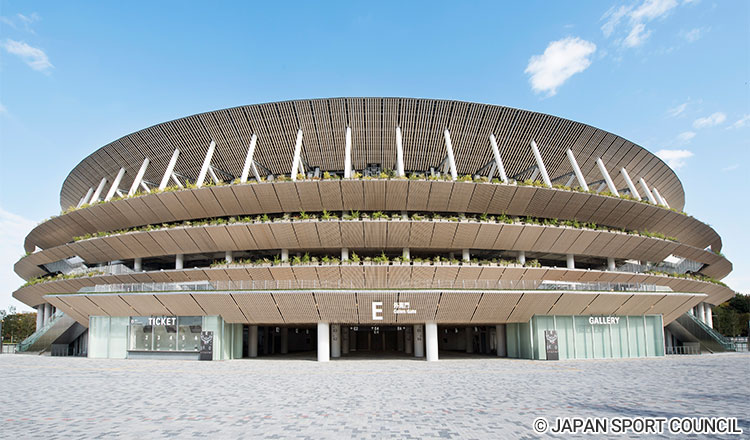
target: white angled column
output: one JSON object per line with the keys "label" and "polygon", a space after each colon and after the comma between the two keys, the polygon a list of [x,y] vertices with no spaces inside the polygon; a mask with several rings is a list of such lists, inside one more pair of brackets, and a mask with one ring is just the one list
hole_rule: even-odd
{"label": "white angled column", "polygon": [[652,187],[652,189],[654,196],[659,204],[668,208],[669,207],[665,199],[663,198],[655,187]]}
{"label": "white angled column", "polygon": [[508,183],[508,179],[500,154],[495,135],[490,133],[490,141],[491,147],[495,161],[495,165],[501,181],[506,184]]}
{"label": "white angled column", "polygon": [[138,189],[148,166],[150,162],[149,158],[145,158],[134,180],[128,193],[128,196],[133,196]]}
{"label": "white angled column", "polygon": [[616,188],[601,158],[597,158],[596,162],[610,192],[615,196],[619,196],[619,193]]}
{"label": "white angled column", "polygon": [[291,181],[297,181],[297,176],[301,161],[301,150],[303,138],[303,133],[301,129],[298,129],[295,143],[293,159],[291,173]]}
{"label": "white angled column", "polygon": [[250,325],[248,335],[248,357],[254,358],[258,356],[258,325]]}
{"label": "white angled column", "polygon": [[317,325],[317,360],[320,362],[328,362],[330,359],[330,351],[329,328],[329,323],[319,322]]}
{"label": "white angled column", "polygon": [[341,336],[340,325],[336,324],[330,325],[331,343],[331,357],[336,358],[341,357]]}
{"label": "white angled column", "polygon": [[110,201],[114,196],[119,187],[119,185],[126,171],[125,168],[121,168],[115,178],[105,198],[105,201]]}
{"label": "white angled column", "polygon": [[580,187],[585,191],[589,191],[589,188],[581,170],[575,158],[571,149],[566,150],[566,154],[573,169],[577,180],[578,180]]}
{"label": "white angled column", "polygon": [[416,324],[413,328],[414,357],[424,357],[424,328],[421,324]]}
{"label": "white angled column", "polygon": [[538,169],[542,175],[543,181],[547,187],[552,187],[552,184],[543,161],[537,145],[535,141],[531,139],[531,148],[537,164]]}
{"label": "white angled column", "polygon": [[44,307],[43,320],[43,325],[47,324],[51,318],[52,314],[52,308],[51,304],[47,303],[46,303],[42,306]]}
{"label": "white angled column", "polygon": [[344,174],[344,178],[352,178],[352,134],[351,127],[347,127],[345,137],[345,153]]}
{"label": "white angled column", "polygon": [[457,180],[457,173],[455,159],[449,130],[446,128],[444,132],[445,142],[447,154],[449,169],[453,181]]}
{"label": "white angled column", "polygon": [[641,199],[640,195],[635,186],[629,175],[624,167],[621,168],[621,173],[633,197],[639,200]]}
{"label": "white angled column", "polygon": [[[257,135],[253,134],[251,137],[250,145],[249,145],[240,180],[241,183],[246,183],[248,179],[249,173],[253,164],[254,153],[257,141]],[[256,180],[260,180],[256,175]]]}
{"label": "white angled column", "polygon": [[433,322],[425,323],[426,358],[427,361],[438,361],[438,344],[437,323]]}
{"label": "white angled column", "polygon": [[712,304],[705,303],[704,306],[705,309],[706,323],[709,327],[713,328]]}
{"label": "white angled column", "polygon": [[180,181],[177,176],[174,172],[172,172],[171,177],[172,179],[179,188],[184,188],[184,185]]}
{"label": "white angled column", "polygon": [[496,353],[498,357],[507,357],[506,342],[506,328],[505,324],[497,324],[496,327]]}
{"label": "white angled column", "polygon": [[215,141],[211,141],[199,174],[195,186],[199,188],[203,186],[205,179],[209,169],[213,154],[214,154],[216,145]]}
{"label": "white angled column", "polygon": [[79,202],[76,208],[80,208],[83,204],[89,203],[90,198],[91,198],[94,191],[94,187],[90,187],[87,192],[84,196]]}
{"label": "white angled column", "polygon": [[643,189],[646,194],[648,201],[653,204],[656,205],[658,204],[657,200],[654,197],[646,183],[644,179],[640,177],[639,182]]}
{"label": "white angled column", "polygon": [[398,125],[396,128],[396,141],[397,163],[396,161],[397,167],[397,176],[401,177],[405,176],[404,165],[404,161],[403,144],[401,128]]}
{"label": "white angled column", "polygon": [[165,189],[171,176],[172,176],[178,158],[180,153],[180,149],[175,149],[171,157],[167,167],[158,187],[160,191]]}
{"label": "white angled column", "polygon": [[107,182],[107,178],[103,177],[100,182],[96,190],[92,196],[89,202],[90,203],[94,203],[98,201],[99,201],[105,186]]}

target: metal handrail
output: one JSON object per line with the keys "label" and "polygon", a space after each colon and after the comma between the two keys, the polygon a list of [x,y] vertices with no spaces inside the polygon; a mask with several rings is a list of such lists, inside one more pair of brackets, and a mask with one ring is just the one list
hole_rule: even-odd
{"label": "metal handrail", "polygon": [[666,349],[666,354],[679,355],[696,355],[700,354],[700,348],[693,346],[667,346]]}
{"label": "metal handrail", "polygon": [[25,352],[30,347],[60,319],[64,314],[61,310],[57,310],[50,318],[47,323],[37,330],[24,340],[17,344],[16,352]]}
{"label": "metal handrail", "polygon": [[714,329],[705,323],[696,316],[690,313],[685,314],[690,317],[693,321],[724,347],[727,351],[734,351],[736,347],[735,348],[735,343],[731,341],[724,336],[719,333]]}

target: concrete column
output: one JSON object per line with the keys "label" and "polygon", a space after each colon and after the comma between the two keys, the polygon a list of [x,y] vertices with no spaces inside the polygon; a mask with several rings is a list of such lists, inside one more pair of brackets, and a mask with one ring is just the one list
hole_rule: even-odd
{"label": "concrete column", "polygon": [[473,353],[473,327],[469,327],[465,328],[465,352],[468,353]]}
{"label": "concrete column", "polygon": [[243,167],[243,169],[240,180],[241,183],[246,183],[248,179],[251,168],[253,168],[254,173],[256,176],[256,181],[261,181],[257,173],[257,169],[255,169],[253,161],[254,153],[257,141],[257,135],[253,132],[251,139],[245,161]]}
{"label": "concrete column", "polygon": [[134,261],[134,272],[141,272],[142,270],[142,258],[135,258]]}
{"label": "concrete column", "polygon": [[408,248],[403,248],[402,253],[402,258],[406,260],[410,260],[410,249]]}
{"label": "concrete column", "polygon": [[280,353],[283,354],[287,354],[288,352],[288,333],[289,329],[286,327],[282,327],[280,330]]}
{"label": "concrete column", "polygon": [[281,261],[284,262],[288,262],[289,260],[289,253],[288,249],[281,249]]}
{"label": "concrete column", "polygon": [[349,326],[343,326],[341,329],[341,336],[342,354],[348,354],[349,352],[349,335],[350,337],[349,330]]}
{"label": "concrete column", "polygon": [[294,151],[291,173],[291,180],[296,182],[299,170],[301,163],[301,149],[303,141],[303,133],[300,128],[297,133]]}
{"label": "concrete column", "polygon": [[345,134],[345,159],[344,178],[351,178],[352,171],[351,162],[352,139],[351,128],[347,126]]}
{"label": "concrete column", "polygon": [[495,160],[495,165],[499,174],[500,179],[503,183],[508,184],[508,180],[501,157],[499,151],[495,135],[490,133],[490,142],[493,153]]}
{"label": "concrete column", "polygon": [[258,356],[258,325],[250,325],[248,335],[248,355],[250,358],[254,358]]}
{"label": "concrete column", "polygon": [[177,254],[175,257],[175,269],[179,270],[183,269],[184,265],[184,255],[182,254]]}
{"label": "concrete column", "polygon": [[226,263],[233,263],[233,252],[231,251],[226,251],[225,254],[225,259]]}
{"label": "concrete column", "polygon": [[575,267],[574,255],[572,254],[567,254],[566,258],[567,266],[568,269],[574,269]]}
{"label": "concrete column", "polygon": [[396,128],[396,137],[397,159],[396,164],[397,166],[396,170],[397,176],[401,177],[405,176],[403,147],[401,130],[398,125]]}
{"label": "concrete column", "polygon": [[317,325],[317,360],[320,362],[328,362],[330,359],[330,340],[329,331],[330,327],[329,323],[319,322]]}
{"label": "concrete column", "polygon": [[706,323],[709,327],[713,328],[712,306],[711,304],[705,303],[704,306],[705,307]]}
{"label": "concrete column", "polygon": [[608,257],[607,260],[607,270],[610,271],[614,271],[616,270],[615,259],[612,257]]}
{"label": "concrete column", "polygon": [[697,312],[698,312],[697,316],[702,322],[706,323],[706,319],[705,314],[704,304],[702,302],[697,305]]}
{"label": "concrete column", "polygon": [[669,330],[665,328],[664,330],[665,334],[665,341],[666,347],[671,348],[672,346],[672,336],[670,331]]}
{"label": "concrete column", "polygon": [[526,258],[525,251],[519,251],[518,256],[518,260],[521,265],[524,265],[526,262]]}
{"label": "concrete column", "polygon": [[349,249],[347,248],[342,248],[341,251],[341,261],[348,261],[349,259]]}
{"label": "concrete column", "polygon": [[37,314],[36,315],[36,330],[38,330],[43,326],[44,320],[44,316],[43,305],[40,305],[36,307]]}
{"label": "concrete column", "polygon": [[411,327],[406,327],[405,330],[404,340],[405,350],[404,350],[406,354],[412,354],[414,346],[413,337],[413,328]]}
{"label": "concrete column", "polygon": [[43,325],[47,324],[51,318],[52,314],[52,308],[51,304],[45,302],[44,306],[44,310]]}
{"label": "concrete column", "polygon": [[610,192],[611,193],[616,196],[619,196],[619,193],[616,188],[601,158],[597,158],[596,162]]}
{"label": "concrete column", "polygon": [[435,322],[425,323],[426,354],[426,361],[438,361],[438,338],[437,325]]}
{"label": "concrete column", "polygon": [[416,324],[413,328],[414,356],[417,357],[424,357],[424,330],[422,325]]}
{"label": "concrete column", "polygon": [[462,253],[462,257],[463,261],[470,261],[470,250],[468,249],[463,249]]}
{"label": "concrete column", "polygon": [[339,324],[330,325],[331,343],[331,357],[335,358],[339,358],[341,355],[341,332]]}
{"label": "concrete column", "polygon": [[450,173],[453,181],[457,180],[457,172],[455,159],[452,144],[449,130],[446,128],[444,132],[446,150],[449,168]]}
{"label": "concrete column", "polygon": [[496,327],[496,337],[497,357],[507,357],[506,342],[506,324],[497,324]]}
{"label": "concrete column", "polygon": [[552,184],[546,169],[545,164],[544,164],[540,153],[536,143],[534,140],[531,140],[531,148],[537,164],[537,167],[541,174],[544,184],[548,187],[552,187]]}

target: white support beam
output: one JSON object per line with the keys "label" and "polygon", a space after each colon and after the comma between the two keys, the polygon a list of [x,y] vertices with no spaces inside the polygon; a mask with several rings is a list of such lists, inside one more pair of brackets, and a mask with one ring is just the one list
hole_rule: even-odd
{"label": "white support beam", "polygon": [[447,153],[448,163],[452,180],[457,180],[457,173],[455,159],[449,130],[446,128],[444,132],[445,142]]}
{"label": "white support beam", "polygon": [[294,151],[293,161],[291,171],[291,180],[296,182],[298,170],[301,162],[301,150],[303,137],[303,133],[300,128],[297,133]]}
{"label": "white support beam", "polygon": [[84,196],[79,202],[76,208],[80,208],[84,204],[88,203],[94,191],[94,187],[90,187]]}
{"label": "white support beam", "polygon": [[178,187],[182,189],[185,186],[180,181],[177,176],[173,171],[171,174],[172,181],[173,180]]}
{"label": "white support beam", "polygon": [[351,127],[347,127],[345,137],[345,153],[344,174],[344,178],[352,178],[352,159],[351,155],[352,151],[352,136]]}
{"label": "white support beam", "polygon": [[151,191],[147,184],[142,180],[141,179],[140,185],[143,190],[147,193],[150,193]]}
{"label": "white support beam", "polygon": [[209,167],[208,171],[214,184],[217,184],[221,183],[221,180],[219,179],[212,166],[209,166]]}
{"label": "white support beam", "polygon": [[643,178],[640,178],[639,181],[643,189],[646,194],[648,201],[653,204],[655,205],[659,204],[657,202]]}
{"label": "white support beam", "polygon": [[605,181],[610,192],[615,196],[619,196],[619,193],[616,188],[608,172],[605,167],[603,162],[601,158],[597,158],[597,165]]}
{"label": "white support beam", "polygon": [[404,165],[403,142],[401,129],[398,125],[396,128],[396,140],[397,160],[396,165],[397,163],[397,176],[401,177],[405,176]]}
{"label": "white support beam", "polygon": [[180,149],[175,149],[162,178],[160,184],[158,188],[161,191],[165,189],[169,180],[170,176],[172,176],[178,158],[180,153]]}
{"label": "white support beam", "polygon": [[[241,183],[246,183],[248,179],[249,173],[252,165],[254,165],[253,161],[254,153],[257,141],[257,134],[252,134],[248,150],[244,164],[242,174],[240,180]],[[254,172],[258,181],[260,180],[257,175],[257,170],[253,169]]]}
{"label": "white support beam", "polygon": [[669,206],[665,199],[663,198],[655,187],[651,187],[654,195],[656,199],[661,205],[666,207],[669,208]]}
{"label": "white support beam", "polygon": [[133,196],[139,187],[148,166],[150,162],[149,158],[146,157],[143,162],[133,182],[129,191],[128,192],[128,196]]}
{"label": "white support beam", "polygon": [[531,143],[531,148],[535,158],[539,172],[541,173],[544,184],[549,187],[553,187],[550,179],[538,148],[536,143],[532,138]]}
{"label": "white support beam", "polygon": [[107,182],[107,181],[106,177],[103,177],[100,182],[96,190],[89,201],[89,203],[94,203],[98,201],[105,186]]}
{"label": "white support beam", "polygon": [[196,187],[199,188],[203,186],[204,182],[210,166],[211,160],[215,150],[216,145],[215,141],[211,140],[210,144],[201,169],[198,178],[196,182]]}
{"label": "white support beam", "polygon": [[572,167],[580,187],[585,191],[589,191],[588,185],[575,158],[571,149],[567,149],[566,154]]}
{"label": "white support beam", "polygon": [[495,164],[494,161],[490,167],[488,174],[488,180],[491,182],[497,169],[497,167],[496,162]]}
{"label": "white support beam", "polygon": [[121,168],[115,178],[105,198],[105,201],[110,201],[114,196],[119,187],[119,185],[126,171],[125,168]]}
{"label": "white support beam", "polygon": [[641,199],[640,195],[631,179],[629,175],[624,167],[621,168],[621,173],[626,182],[627,185],[630,191],[632,196],[639,200]]}
{"label": "white support beam", "polygon": [[491,146],[495,161],[495,164],[501,181],[506,184],[508,183],[508,179],[506,173],[499,151],[495,135],[491,133],[489,138]]}
{"label": "white support beam", "polygon": [[574,174],[571,174],[565,184],[565,186],[569,187],[571,186],[573,182],[576,178]]}

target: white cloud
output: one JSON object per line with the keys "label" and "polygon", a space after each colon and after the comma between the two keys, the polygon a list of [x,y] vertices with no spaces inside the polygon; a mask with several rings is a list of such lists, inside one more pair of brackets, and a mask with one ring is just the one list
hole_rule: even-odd
{"label": "white cloud", "polygon": [[595,44],[576,37],[569,37],[549,43],[543,54],[531,56],[525,72],[531,74],[530,81],[532,88],[536,93],[547,92],[548,96],[554,96],[557,92],[557,88],[575,74],[583,71],[591,65],[590,57],[596,50]]}
{"label": "white cloud", "polygon": [[664,161],[670,167],[676,170],[686,165],[686,160],[694,155],[690,150],[669,150],[663,149],[656,152],[656,155]]}
{"label": "white cloud", "polygon": [[24,30],[33,34],[36,32],[32,28],[32,24],[40,20],[41,18],[35,11],[29,15],[25,15],[20,13],[16,14],[16,16],[11,18],[7,17],[0,17],[0,22],[1,22],[15,29],[19,29],[17,22],[23,25]]}
{"label": "white cloud", "polygon": [[670,109],[666,112],[670,115],[668,116],[674,117],[678,116],[684,112],[687,107],[688,103],[686,102],[684,103]]}
{"label": "white cloud", "polygon": [[43,50],[31,46],[24,42],[7,39],[1,44],[7,52],[18,56],[28,65],[35,70],[45,72],[52,68],[53,66],[49,60],[47,55]]}
{"label": "white cloud", "polygon": [[745,114],[739,119],[730,126],[729,125],[728,129],[738,129],[743,127],[749,124],[750,122],[750,114]]}
{"label": "white cloud", "polygon": [[680,36],[688,42],[692,43],[698,40],[703,37],[703,35],[711,28],[695,28],[689,31],[681,31]]}
{"label": "white cloud", "polygon": [[1,103],[0,104],[0,114],[7,114],[8,112],[7,108]]}
{"label": "white cloud", "polygon": [[[24,282],[21,278],[17,276],[13,270],[13,266],[24,253],[23,245],[25,237],[37,223],[18,215],[9,212],[0,207],[0,309],[5,309],[12,301],[11,293],[20,287]],[[18,303],[15,303],[17,307],[22,306]]]}
{"label": "white cloud", "polygon": [[613,35],[620,26],[624,22],[624,27],[627,34],[624,39],[619,40],[622,45],[629,48],[641,46],[653,32],[645,27],[647,22],[666,17],[678,4],[677,0],[645,0],[637,6],[621,6],[618,8],[610,8],[600,19],[605,21],[601,28],[604,36],[608,38]]}
{"label": "white cloud", "polygon": [[710,127],[718,125],[722,123],[726,120],[726,115],[721,112],[716,112],[711,115],[706,117],[696,119],[693,123],[693,127],[697,129]]}
{"label": "white cloud", "polygon": [[644,43],[646,39],[651,35],[651,31],[645,31],[645,24],[641,23],[636,23],[632,28],[630,32],[623,41],[623,45],[630,48],[639,46]]}
{"label": "white cloud", "polygon": [[691,140],[696,136],[696,133],[691,131],[685,131],[687,132],[680,133],[677,137],[677,141],[682,144],[687,143]]}
{"label": "white cloud", "polygon": [[722,171],[732,171],[738,169],[740,165],[738,164],[735,164],[728,166],[722,169]]}

